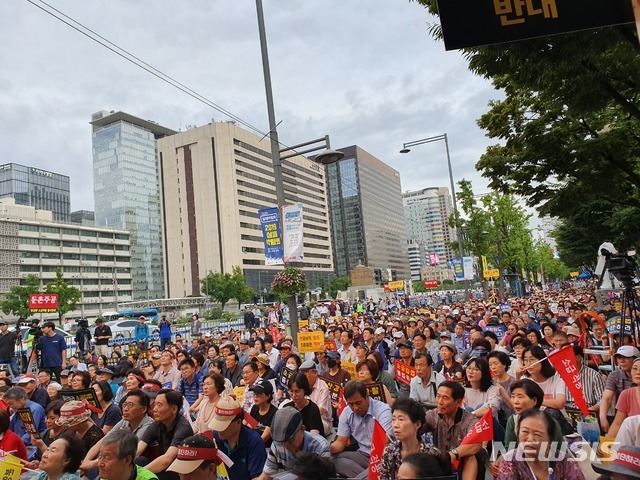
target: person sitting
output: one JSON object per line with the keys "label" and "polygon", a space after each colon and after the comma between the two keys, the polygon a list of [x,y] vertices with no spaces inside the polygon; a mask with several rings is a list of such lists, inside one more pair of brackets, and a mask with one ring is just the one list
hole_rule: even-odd
{"label": "person sitting", "polygon": [[179,474],[180,478],[198,480],[203,480],[221,478],[217,473],[217,464],[219,460],[217,447],[214,441],[210,438],[200,434],[186,437],[178,447],[178,454],[167,470],[173,474]]}
{"label": "person sitting", "polygon": [[421,452],[407,455],[404,459],[398,470],[398,474],[396,478],[399,480],[407,480],[449,476],[452,474],[452,468],[447,458],[443,458],[433,453],[427,453]]}
{"label": "person sitting", "polygon": [[312,390],[304,373],[297,373],[289,380],[288,390],[291,401],[283,406],[286,408],[291,407],[296,408],[302,415],[304,425],[306,430],[314,434],[324,435],[324,427],[318,406],[308,398]]}
{"label": "person sitting", "polygon": [[82,401],[67,401],[60,409],[60,416],[56,421],[56,425],[65,429],[73,432],[83,441],[85,448],[85,452],[91,449],[104,435],[101,429],[95,425],[91,419],[91,412]]}
{"label": "person sitting", "polygon": [[52,442],[43,454],[38,468],[43,471],[33,478],[35,480],[82,480],[76,473],[86,450],[83,441],[73,432],[64,432],[59,438]]}
{"label": "person sitting", "polygon": [[[344,397],[347,404],[339,418],[338,425],[337,438],[331,445],[331,454],[337,473],[348,478],[355,477],[363,473],[369,466],[372,443],[372,438],[374,419],[378,421],[389,436],[394,437],[391,422],[391,408],[386,404],[369,397],[366,386],[362,381],[352,380],[344,386]],[[347,451],[346,447],[351,437],[358,443],[358,449],[354,451]]]}
{"label": "person sitting", "polygon": [[148,470],[134,463],[138,441],[138,437],[134,434],[125,430],[119,429],[104,438],[101,445],[98,463],[99,475],[100,479],[117,480],[128,480],[132,479],[141,480],[157,480],[157,476]]}
{"label": "person sitting", "polygon": [[[497,480],[534,480],[542,478],[554,478],[566,480],[584,480],[584,476],[577,461],[565,452],[560,451],[558,444],[552,441],[556,434],[557,425],[547,413],[538,409],[528,409],[521,414],[517,432],[518,436],[518,447],[506,453],[499,467]],[[557,451],[550,451],[553,447]],[[550,457],[555,460],[550,462]]]}
{"label": "person sitting", "polygon": [[427,429],[432,431],[436,440],[436,447],[443,451],[449,452],[451,463],[460,461],[459,469],[463,480],[475,480],[478,475],[478,462],[475,456],[482,448],[482,443],[477,443],[461,445],[462,441],[472,427],[476,424],[478,419],[474,415],[462,408],[463,401],[466,391],[457,381],[445,381],[439,385],[436,400],[436,408],[426,412],[425,423]]}
{"label": "person sitting", "polygon": [[[30,410],[40,435],[44,434],[47,429],[45,421],[45,410],[41,405],[28,399],[27,393],[23,388],[17,387],[8,389],[3,398],[10,409],[16,412],[21,409],[26,408]],[[31,435],[25,430],[24,425],[19,415],[12,415],[10,422],[10,430],[16,433],[22,439],[26,446],[32,446]]]}
{"label": "person sitting", "polygon": [[298,456],[293,459],[291,463],[291,474],[295,475],[300,480],[324,480],[336,477],[336,473],[335,468],[331,461],[327,458],[315,453],[311,453],[301,452]]}
{"label": "person sitting", "polygon": [[27,449],[22,439],[15,433],[9,429],[10,423],[10,416],[8,411],[4,410],[0,410],[0,450],[4,452],[12,452],[17,457],[23,460],[27,461]]}
{"label": "person sitting", "polygon": [[329,457],[330,453],[329,443],[321,436],[306,431],[302,419],[302,415],[297,410],[284,408],[277,411],[272,422],[272,434],[273,442],[269,450],[262,474],[260,475],[259,480],[271,480],[275,475],[290,469],[292,461],[301,453],[314,453],[322,456]]}

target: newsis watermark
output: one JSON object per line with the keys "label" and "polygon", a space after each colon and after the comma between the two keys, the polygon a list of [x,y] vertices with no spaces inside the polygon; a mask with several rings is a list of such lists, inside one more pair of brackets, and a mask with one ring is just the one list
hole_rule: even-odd
{"label": "newsis watermark", "polygon": [[535,460],[551,462],[561,461],[567,456],[567,452],[570,452],[567,460],[579,462],[586,461],[595,462],[603,460],[612,461],[616,458],[616,451],[620,446],[620,442],[596,442],[590,443],[584,440],[576,440],[569,443],[564,442],[559,445],[558,442],[540,442],[531,445],[536,451],[530,450],[524,451],[520,442],[520,449],[515,441],[507,445],[502,442],[492,442],[491,462],[495,461],[499,456],[503,456],[511,450],[515,450],[513,459],[520,461],[531,461]]}

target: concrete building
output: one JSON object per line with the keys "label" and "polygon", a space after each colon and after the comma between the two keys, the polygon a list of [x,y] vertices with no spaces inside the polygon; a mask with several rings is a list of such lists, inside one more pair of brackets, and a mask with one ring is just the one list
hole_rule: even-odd
{"label": "concrete building", "polygon": [[79,210],[77,211],[71,212],[70,217],[70,221],[75,224],[87,226],[95,226],[95,214],[93,211],[83,210]]}
{"label": "concrete building", "polygon": [[448,222],[452,211],[452,203],[448,188],[444,187],[432,187],[419,190],[406,192],[402,196],[406,229],[406,236],[408,240],[408,253],[411,264],[411,275],[414,280],[421,280],[421,268],[430,265],[430,254],[436,254],[441,265],[445,265],[455,257],[455,253],[448,245],[456,240],[455,229],[451,228]]}
{"label": "concrete building", "polygon": [[165,297],[163,262],[162,228],[160,212],[159,185],[156,140],[176,132],[151,121],[141,119],[123,112],[102,111],[93,114],[91,119],[93,156],[95,214],[95,224],[100,227],[124,229],[131,233],[132,293],[134,300]]}
{"label": "concrete building", "polygon": [[[241,266],[248,284],[258,296],[268,290],[274,274],[283,267],[265,267],[263,237],[257,213],[259,209],[276,206],[276,194],[269,139],[263,139],[229,122],[219,122],[206,125],[162,138],[158,142],[160,173],[162,218],[164,238],[165,283],[168,296],[172,298],[200,294],[200,280],[210,272],[231,272],[234,266]],[[282,161],[286,203],[303,202],[304,236],[304,269],[311,291],[334,274],[330,230],[325,193],[325,181],[323,169],[307,158],[299,156]]]}
{"label": "concrete building", "polygon": [[55,278],[56,267],[62,267],[64,281],[82,291],[82,297],[75,310],[66,316],[80,316],[95,317],[104,311],[116,309],[116,302],[131,301],[131,247],[129,233],[122,230],[88,227],[53,221],[52,212],[34,209],[33,207],[17,205],[13,199],[2,199],[0,203],[0,295],[7,293],[11,287],[19,285],[31,274],[40,278],[42,287]]}
{"label": "concrete building", "polygon": [[54,220],[66,222],[70,221],[70,182],[68,176],[36,168],[13,163],[0,165],[0,198],[14,198],[16,204],[30,206],[40,210],[48,210],[52,212]]}
{"label": "concrete building", "polygon": [[374,269],[376,284],[393,280],[408,280],[410,275],[407,253],[399,172],[395,170],[361,148],[355,145],[339,149],[346,155],[340,162],[326,166],[327,187],[334,251],[334,264],[337,275],[342,276],[348,275],[360,263]]}

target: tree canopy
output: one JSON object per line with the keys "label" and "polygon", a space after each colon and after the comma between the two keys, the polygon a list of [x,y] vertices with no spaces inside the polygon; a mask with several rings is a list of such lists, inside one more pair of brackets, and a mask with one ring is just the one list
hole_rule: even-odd
{"label": "tree canopy", "polygon": [[220,302],[223,308],[232,299],[236,299],[240,304],[244,301],[251,300],[253,296],[253,290],[246,285],[244,276],[239,266],[234,266],[231,273],[210,272],[205,278],[201,279],[201,288],[205,295],[210,297],[215,302]]}
{"label": "tree canopy", "polygon": [[[558,242],[564,257],[576,266],[593,260],[598,246],[604,239],[601,226],[608,232],[606,236],[622,248],[629,246],[640,233],[640,115],[639,101],[640,67],[639,44],[632,24],[462,50],[471,71],[489,80],[504,94],[504,98],[490,102],[488,111],[477,121],[489,137],[500,142],[489,147],[475,166],[496,190],[521,196],[543,216],[548,215],[561,219]],[[437,14],[436,0],[419,0],[432,13]],[[432,35],[439,37],[441,32],[438,26],[431,28]],[[580,242],[568,242],[573,230]]]}
{"label": "tree canopy", "polygon": [[77,303],[81,298],[82,295],[80,290],[75,287],[69,285],[63,278],[62,269],[59,267],[56,268],[56,278],[46,285],[45,290],[48,293],[54,293],[58,294],[58,308],[57,310],[59,322],[61,322],[62,318],[67,312],[75,310]]}
{"label": "tree canopy", "polygon": [[39,293],[40,289],[40,279],[35,275],[29,275],[25,280],[24,285],[13,286],[0,302],[0,308],[4,314],[11,314],[22,318],[26,318],[30,315],[29,302],[30,295],[33,294]]}

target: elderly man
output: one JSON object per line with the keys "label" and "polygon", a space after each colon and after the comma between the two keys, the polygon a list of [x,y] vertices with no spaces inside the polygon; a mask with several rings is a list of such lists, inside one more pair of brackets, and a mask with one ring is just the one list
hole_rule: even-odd
{"label": "elderly man", "polygon": [[214,414],[209,426],[214,432],[214,439],[219,449],[229,457],[235,464],[228,470],[229,478],[236,480],[250,480],[261,476],[266,459],[266,451],[261,436],[255,431],[243,424],[245,412],[235,399],[229,397],[223,397],[214,408]]}
{"label": "elderly man", "polygon": [[284,408],[277,411],[272,422],[271,436],[273,441],[268,454],[260,480],[270,480],[276,475],[290,469],[291,462],[301,453],[314,453],[328,458],[330,454],[330,445],[322,436],[305,431],[300,412],[294,408]]}
{"label": "elderly man", "polygon": [[242,367],[242,384],[245,388],[243,397],[242,408],[248,413],[250,412],[254,402],[254,394],[251,388],[260,377],[257,362],[249,362]]}
{"label": "elderly man", "polygon": [[48,405],[50,398],[47,393],[47,391],[41,388],[38,388],[35,375],[31,374],[25,374],[17,381],[17,386],[23,388],[26,392],[29,399],[30,400],[41,405],[43,409]]}
{"label": "elderly man", "polygon": [[[337,473],[345,477],[352,478],[360,475],[368,469],[372,444],[372,438],[374,419],[378,421],[389,436],[393,437],[391,421],[391,409],[387,404],[371,398],[368,395],[367,388],[364,382],[354,380],[348,382],[344,388],[344,395],[347,405],[339,419],[337,437],[330,447],[333,462],[336,468]],[[346,451],[347,443],[352,436],[358,443],[358,450],[352,451]]]}
{"label": "elderly man", "polygon": [[160,368],[158,368],[153,378],[162,384],[163,388],[167,388],[177,390],[181,377],[181,372],[173,363],[175,357],[171,351],[167,350],[162,353],[160,359]]}
{"label": "elderly man", "polygon": [[181,480],[209,480],[217,478],[217,466],[218,458],[216,445],[213,440],[203,435],[195,435],[185,439],[179,447],[177,457],[169,467],[168,470],[179,474]]}
{"label": "elderly man", "polygon": [[[30,410],[39,433],[43,435],[47,428],[45,421],[45,411],[42,406],[28,399],[26,391],[22,388],[18,387],[13,387],[5,392],[3,399],[7,404],[11,411],[16,412],[21,409],[25,408]],[[19,415],[13,414],[10,421],[9,429],[21,437],[26,446],[31,446],[31,435],[25,430],[24,425]]]}
{"label": "elderly man", "polygon": [[138,442],[138,438],[132,433],[125,430],[110,431],[108,436],[101,439],[100,453],[98,462],[99,476],[101,478],[111,480],[158,480],[157,476],[147,469],[135,464],[136,452]]}
{"label": "elderly man", "polygon": [[321,415],[324,428],[324,435],[328,435],[331,431],[333,423],[332,416],[331,396],[328,386],[325,381],[320,378],[318,372],[316,364],[311,360],[307,360],[301,364],[299,371],[305,374],[313,393],[309,397],[318,407]]}
{"label": "elderly man", "polygon": [[415,357],[416,376],[410,380],[410,398],[419,402],[426,408],[430,409],[435,407],[436,403],[437,388],[446,379],[439,373],[434,371],[432,368],[433,361],[431,355],[419,353]]}
{"label": "elderly man", "polygon": [[163,389],[158,394],[155,400],[153,411],[154,422],[142,435],[138,443],[137,454],[138,458],[150,445],[157,443],[162,454],[149,463],[146,468],[157,475],[160,480],[177,480],[178,475],[171,472],[166,472],[167,467],[171,464],[176,457],[178,448],[182,441],[193,434],[193,430],[186,418],[179,413],[183,403],[183,398],[181,394],[173,390]]}

